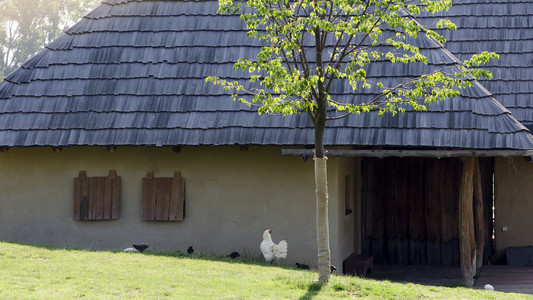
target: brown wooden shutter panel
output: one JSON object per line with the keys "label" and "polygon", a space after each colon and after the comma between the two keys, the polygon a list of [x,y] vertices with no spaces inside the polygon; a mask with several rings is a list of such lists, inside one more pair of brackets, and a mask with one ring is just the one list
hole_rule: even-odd
{"label": "brown wooden shutter panel", "polygon": [[89,218],[89,182],[85,174],[85,171],[83,171],[83,178],[81,178],[82,177],[82,173],[80,172],[81,188],[81,194],[80,199],[81,197],[80,208],[80,220],[88,220]]}
{"label": "brown wooden shutter panel", "polygon": [[74,181],[74,194],[73,215],[73,219],[76,220],[81,220],[81,202],[82,178],[86,176],[84,171],[80,171],[79,175]]}
{"label": "brown wooden shutter panel", "polygon": [[97,199],[96,194],[97,196],[96,191],[97,187],[95,178],[93,177],[89,177],[88,180],[89,183],[88,188],[89,186],[88,193],[88,202],[89,212],[88,220],[95,220],[96,218],[96,207],[97,203],[96,202]]}
{"label": "brown wooden shutter panel", "polygon": [[[98,220],[103,220],[104,218],[106,208],[105,205],[105,182],[106,178],[104,177],[97,177],[95,178],[96,184],[96,215],[95,219]],[[107,209],[110,210],[110,207]]]}
{"label": "brown wooden shutter panel", "polygon": [[109,175],[105,180],[104,185],[104,196],[103,200],[104,208],[104,218],[107,219],[113,219],[112,211],[113,211],[112,195],[113,189],[113,180],[112,180]]}
{"label": "brown wooden shutter panel", "polygon": [[112,219],[116,219],[120,218],[120,200],[121,182],[121,178],[120,176],[116,176],[116,172],[113,170],[113,175],[111,179],[111,184],[112,188],[111,195],[111,206],[112,204],[111,211],[111,217]]}
{"label": "brown wooden shutter panel", "polygon": [[157,186],[156,209],[156,220],[168,220],[169,212],[170,198],[171,178],[157,178]]}
{"label": "brown wooden shutter panel", "polygon": [[185,194],[185,179],[181,177],[181,172],[175,172],[172,180],[170,209],[169,220],[178,221],[183,221],[184,217],[184,213],[185,207],[184,208]]}
{"label": "brown wooden shutter panel", "polygon": [[143,180],[143,199],[142,220],[156,220],[155,215],[156,193],[157,189],[156,188],[156,181],[154,178],[152,171],[148,171],[146,176]]}
{"label": "brown wooden shutter panel", "polygon": [[145,220],[170,221],[182,221],[184,217],[185,183],[180,172],[175,172],[174,177],[161,177],[155,178],[152,171],[148,171],[146,176],[143,180],[142,219]]}
{"label": "brown wooden shutter panel", "polygon": [[79,177],[75,179],[74,186],[74,207],[73,220],[107,220],[120,218],[120,177],[116,175],[116,170],[110,170],[108,177],[86,177],[86,171],[79,171]]}

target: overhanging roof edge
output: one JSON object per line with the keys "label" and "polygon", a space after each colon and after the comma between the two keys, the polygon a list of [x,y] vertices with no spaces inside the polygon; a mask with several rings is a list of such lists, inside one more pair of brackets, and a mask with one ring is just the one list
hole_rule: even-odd
{"label": "overhanging roof edge", "polygon": [[[362,150],[340,149],[331,149],[326,151],[326,155],[332,157],[376,157],[380,158],[389,157],[432,157],[436,158],[455,157],[469,157],[473,156],[480,157],[506,157],[529,156],[533,156],[533,150]],[[282,149],[282,156],[306,156],[310,157],[314,155],[314,150],[310,149]]]}

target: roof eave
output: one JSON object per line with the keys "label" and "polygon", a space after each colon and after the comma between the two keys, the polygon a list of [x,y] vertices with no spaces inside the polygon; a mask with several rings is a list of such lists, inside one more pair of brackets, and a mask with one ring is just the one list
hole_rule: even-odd
{"label": "roof eave", "polygon": [[[374,157],[378,158],[393,157],[430,157],[435,158],[458,157],[517,157],[521,156],[525,157],[529,156],[533,156],[533,150],[496,149],[486,150],[457,150],[453,149],[447,150],[377,150],[367,149],[363,150],[347,149],[331,149],[326,151],[326,155],[332,157]],[[313,149],[286,149],[286,148],[282,150],[282,156],[306,156],[310,157],[314,155]]]}

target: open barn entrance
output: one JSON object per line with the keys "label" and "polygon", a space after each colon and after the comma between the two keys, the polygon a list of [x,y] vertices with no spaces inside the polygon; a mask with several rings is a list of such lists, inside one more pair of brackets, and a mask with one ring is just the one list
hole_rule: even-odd
{"label": "open barn entrance", "polygon": [[[443,265],[448,266],[460,264],[459,251],[459,229],[458,208],[462,163],[459,158],[421,158],[417,157],[397,158],[381,158],[362,158],[362,197],[361,214],[362,254],[373,255],[375,264],[406,265]],[[486,235],[484,254],[484,264],[488,261],[492,252],[491,239],[492,234],[493,158],[479,158],[482,177],[482,182]]]}

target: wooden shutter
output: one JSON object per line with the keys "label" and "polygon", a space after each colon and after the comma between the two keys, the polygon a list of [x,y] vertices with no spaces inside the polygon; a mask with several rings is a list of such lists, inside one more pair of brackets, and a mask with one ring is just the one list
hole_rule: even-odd
{"label": "wooden shutter", "polygon": [[74,220],[105,220],[118,219],[120,216],[120,190],[121,180],[120,176],[116,176],[116,170],[110,170],[108,177],[87,177],[85,171],[80,171],[78,176],[74,182],[74,208],[73,216]]}
{"label": "wooden shutter", "polygon": [[142,207],[142,219],[145,220],[168,221],[182,221],[184,217],[185,191],[185,179],[181,177],[181,172],[175,172],[173,177],[154,177],[154,173],[152,171],[148,171],[146,176],[143,180]]}

